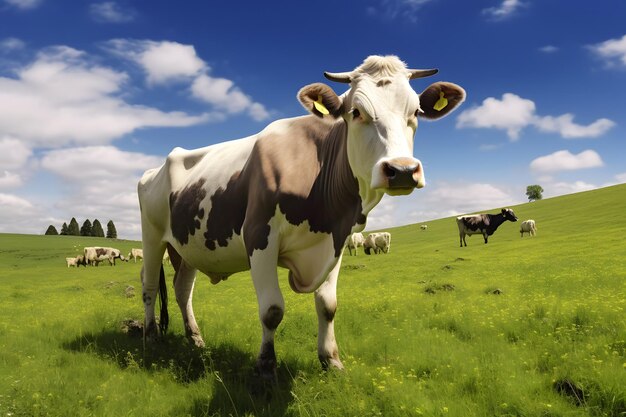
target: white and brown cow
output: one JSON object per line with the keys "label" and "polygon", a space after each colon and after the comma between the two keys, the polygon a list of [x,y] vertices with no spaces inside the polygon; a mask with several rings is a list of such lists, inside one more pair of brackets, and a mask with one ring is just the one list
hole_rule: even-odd
{"label": "white and brown cow", "polygon": [[354,250],[354,256],[356,256],[358,247],[362,247],[364,243],[365,239],[362,233],[360,232],[355,232],[357,233],[352,233],[348,238],[347,243],[346,245],[349,251],[349,253],[352,257]]}
{"label": "white and brown cow", "polygon": [[468,235],[479,234],[483,235],[485,244],[488,244],[488,236],[491,236],[504,221],[516,222],[518,220],[512,209],[504,208],[497,214],[478,214],[461,216],[456,218],[457,225],[459,230],[460,242],[460,247],[467,246],[465,237]]}
{"label": "white and brown cow", "polygon": [[365,240],[364,245],[364,252],[369,256],[373,250],[374,254],[384,253],[388,253],[390,249],[391,234],[388,232],[377,232],[373,233],[370,233]]}
{"label": "white and brown cow", "polygon": [[175,270],[174,287],[188,337],[198,346],[205,346],[192,309],[192,293],[197,269],[207,274],[215,285],[238,271],[250,270],[257,297],[262,331],[262,341],[256,367],[263,377],[271,377],[275,371],[274,334],[283,317],[285,307],[278,281],[277,265],[289,269],[289,284],[296,293],[313,293],[318,317],[318,357],[324,367],[342,368],[334,333],[334,317],[337,306],[336,285],[344,246],[351,233],[362,231],[368,214],[385,195],[406,195],[425,185],[423,165],[413,155],[413,141],[419,118],[438,119],[455,109],[465,98],[464,89],[452,83],[435,82],[418,95],[410,86],[409,80],[436,74],[437,70],[411,70],[395,56],[371,56],[352,72],[325,74],[327,79],[349,85],[349,89],[339,97],[328,85],[320,83],[308,85],[299,91],[298,98],[310,115],[276,121],[259,133],[249,137],[194,150],[174,149],[161,167],[147,171],[139,182],[138,191],[141,210],[144,261],[142,275],[145,316],[144,336],[149,340],[166,330],[168,318],[166,304],[161,306],[161,320],[157,329],[154,309],[157,293],[165,288],[161,261],[167,247]]}
{"label": "white and brown cow", "polygon": [[108,261],[111,266],[116,265],[116,259],[119,259],[123,261],[127,261],[127,259],[122,255],[119,249],[108,247],[84,247],[84,258],[85,262],[92,266],[98,266],[100,262]]}

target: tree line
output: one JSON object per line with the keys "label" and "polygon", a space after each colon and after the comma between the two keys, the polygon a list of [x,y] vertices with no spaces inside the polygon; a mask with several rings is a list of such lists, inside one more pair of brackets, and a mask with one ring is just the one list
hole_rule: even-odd
{"label": "tree line", "polygon": [[[45,235],[67,235],[93,237],[105,237],[105,233],[99,220],[95,219],[92,224],[88,218],[80,228],[74,216],[69,223],[69,226],[65,221],[61,227],[61,232],[59,233],[54,225],[49,225],[48,229],[46,230]],[[112,220],[108,220],[107,227],[106,238],[117,238],[117,232],[114,224]]]}

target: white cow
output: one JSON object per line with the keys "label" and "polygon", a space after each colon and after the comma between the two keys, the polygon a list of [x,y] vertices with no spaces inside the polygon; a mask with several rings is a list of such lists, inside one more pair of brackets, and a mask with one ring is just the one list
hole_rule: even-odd
{"label": "white cow", "polygon": [[137,262],[137,258],[141,258],[139,259],[143,260],[143,250],[141,249],[136,248],[132,248],[130,253],[129,253],[127,258],[129,259],[133,259],[135,263]]}
{"label": "white cow", "polygon": [[357,253],[357,248],[363,246],[365,239],[362,233],[361,232],[357,232],[352,234],[348,237],[348,239],[347,245],[349,252],[351,256],[354,249],[354,254],[356,257]]}
{"label": "white cow", "polygon": [[65,257],[68,269],[71,266],[77,267],[78,266],[77,261],[77,257]]}
{"label": "white cow", "polygon": [[108,247],[84,247],[84,254],[85,262],[92,266],[98,266],[100,262],[108,261],[111,266],[116,264],[116,259],[119,259],[123,261],[128,261],[121,253],[119,249]]}
{"label": "white cow", "polygon": [[421,226],[420,224],[420,229],[422,230],[426,230],[428,229],[428,225],[424,224],[422,224]]}
{"label": "white cow", "polygon": [[535,221],[531,219],[523,221],[520,225],[520,231],[521,237],[523,237],[524,233],[528,233],[530,237],[531,236],[535,236],[537,230]]}
{"label": "white cow", "polygon": [[187,336],[198,346],[205,346],[192,309],[192,291],[197,270],[203,271],[214,284],[239,271],[250,270],[257,297],[262,333],[261,347],[256,366],[262,377],[273,377],[276,366],[274,335],[283,317],[285,305],[278,281],[277,265],[289,269],[289,283],[294,292],[314,294],[318,320],[318,357],[324,367],[342,368],[334,332],[334,317],[337,303],[336,286],[344,246],[349,235],[363,230],[368,214],[385,195],[406,195],[425,185],[424,167],[413,155],[414,136],[419,118],[438,119],[455,109],[465,98],[464,89],[452,83],[436,82],[419,94],[411,88],[409,80],[435,74],[437,70],[411,70],[395,56],[367,58],[354,72],[324,74],[329,79],[350,86],[345,93],[338,95],[326,84],[315,83],[301,89],[297,96],[310,115],[276,121],[259,133],[245,138],[194,150],[174,149],[161,167],[147,171],[139,182],[138,189],[141,211],[144,258],[142,274],[146,340],[152,340],[168,327],[167,303],[162,303],[160,324],[156,325],[155,308],[157,293],[166,291],[162,263],[163,252],[168,248],[175,271],[174,285]]}
{"label": "white cow", "polygon": [[367,255],[370,255],[372,250],[373,250],[375,254],[384,253],[388,253],[390,249],[391,234],[388,232],[377,232],[375,233],[370,233],[366,238],[364,244],[364,250]]}

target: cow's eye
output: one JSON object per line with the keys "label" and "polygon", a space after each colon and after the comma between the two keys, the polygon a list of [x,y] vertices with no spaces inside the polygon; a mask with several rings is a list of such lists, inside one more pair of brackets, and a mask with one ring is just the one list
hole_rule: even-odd
{"label": "cow's eye", "polygon": [[353,119],[358,119],[356,118],[360,117],[360,111],[356,108],[354,108],[351,113],[352,113],[353,117]]}

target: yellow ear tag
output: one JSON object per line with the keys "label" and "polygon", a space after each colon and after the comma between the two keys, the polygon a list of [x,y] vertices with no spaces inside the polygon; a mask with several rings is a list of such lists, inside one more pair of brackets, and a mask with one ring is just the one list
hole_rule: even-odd
{"label": "yellow ear tag", "polygon": [[441,111],[443,109],[448,105],[448,101],[444,96],[444,92],[442,91],[440,91],[438,101],[434,104],[433,108],[437,111]]}
{"label": "yellow ear tag", "polygon": [[322,102],[322,96],[320,95],[318,95],[318,100],[313,102],[314,106],[318,112],[319,110],[319,112],[324,115],[328,115],[329,113],[328,109],[326,108]]}

